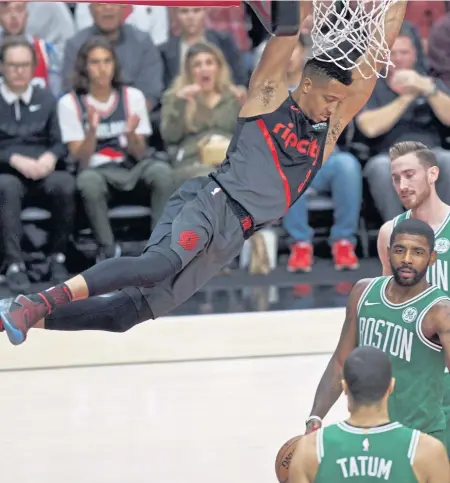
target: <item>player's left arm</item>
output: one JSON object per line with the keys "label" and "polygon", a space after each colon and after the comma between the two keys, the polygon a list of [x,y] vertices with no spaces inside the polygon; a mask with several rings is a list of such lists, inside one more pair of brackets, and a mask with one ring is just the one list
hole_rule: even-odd
{"label": "player's left arm", "polygon": [[427,314],[425,319],[426,323],[425,331],[428,329],[428,318],[430,318],[430,328],[435,334],[439,338],[439,342],[442,346],[445,352],[446,364],[450,371],[450,299],[444,299],[434,305]]}
{"label": "player's left arm", "polygon": [[318,464],[316,448],[316,439],[317,433],[312,433],[302,437],[297,443],[289,469],[289,483],[314,483],[318,468]]}
{"label": "player's left arm", "polygon": [[[374,67],[378,73],[386,65],[381,62],[382,59],[375,58],[375,63],[372,67],[362,62],[359,68],[362,72],[355,68],[352,72],[353,77],[353,81],[349,89],[349,94],[338,106],[330,121],[330,126],[327,138],[324,154],[324,160],[326,160],[333,150],[337,141],[345,128],[368,101],[374,89],[377,79],[373,72]],[[386,14],[384,28],[385,36],[384,40],[390,50],[401,28],[406,10],[407,0],[401,0],[390,7]],[[373,33],[376,36],[378,32]]]}

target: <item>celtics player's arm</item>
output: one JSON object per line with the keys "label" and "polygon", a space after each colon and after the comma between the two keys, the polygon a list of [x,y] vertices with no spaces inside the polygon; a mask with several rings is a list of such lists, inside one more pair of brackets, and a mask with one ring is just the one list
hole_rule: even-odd
{"label": "celtics player's arm", "polygon": [[440,340],[433,342],[438,342],[444,349],[447,368],[450,370],[450,299],[444,299],[435,304],[427,313],[422,324],[422,329],[424,336],[433,341],[436,337]]}
{"label": "celtics player's arm", "polygon": [[313,483],[315,479],[318,469],[318,464],[316,446],[316,433],[303,436],[297,443],[289,468],[289,477],[288,479],[289,483]]}
{"label": "celtics player's arm", "polygon": [[437,439],[429,435],[421,433],[414,458],[413,470],[419,483],[450,483],[450,467],[446,449],[443,443]]}
{"label": "celtics player's arm", "polygon": [[[317,388],[312,409],[310,415],[323,419],[342,393],[342,385],[341,385],[343,365],[348,356],[357,344],[357,306],[360,298],[363,292],[372,279],[362,279],[354,287],[347,301],[346,315],[338,344],[326,368]],[[307,425],[307,431],[314,429],[316,422],[313,418]]]}
{"label": "celtics player's arm", "polygon": [[[298,35],[278,37],[273,36],[269,38],[262,55],[260,61],[254,70],[250,80],[247,100],[240,112],[239,117],[249,117],[272,112],[286,99],[288,92],[286,73],[289,62],[293,52],[299,41],[300,27]],[[312,21],[309,14],[312,10],[312,2],[300,2],[300,13],[299,26]]]}
{"label": "celtics player's arm", "polygon": [[379,231],[377,241],[377,246],[378,254],[380,261],[382,265],[382,275],[385,276],[392,275],[391,267],[389,261],[389,257],[388,252],[389,242],[393,227],[393,223],[392,220],[387,222],[383,225]]}
{"label": "celtics player's arm", "polygon": [[[375,51],[372,53],[367,53],[367,58],[375,58],[375,65],[369,66],[364,60],[359,66],[359,70],[355,67],[352,72],[353,81],[349,88],[349,94],[344,100],[340,102],[330,121],[330,126],[324,153],[324,160],[326,160],[333,150],[336,143],[345,128],[368,101],[374,89],[377,79],[373,72],[372,66],[378,73],[385,65],[377,56],[379,52]],[[384,28],[384,40],[390,50],[400,30],[406,10],[407,1],[401,0],[390,7],[385,17]],[[379,29],[372,33],[375,37],[381,35]],[[382,43],[382,39],[378,39],[378,43]],[[356,60],[357,65],[360,60]]]}

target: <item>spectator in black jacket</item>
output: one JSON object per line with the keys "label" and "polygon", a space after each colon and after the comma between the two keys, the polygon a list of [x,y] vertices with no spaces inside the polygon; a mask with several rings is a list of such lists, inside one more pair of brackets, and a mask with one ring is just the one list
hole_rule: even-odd
{"label": "spectator in black jacket", "polygon": [[49,250],[50,274],[55,284],[63,281],[68,275],[65,265],[65,255],[67,239],[72,229],[74,206],[75,180],[65,169],[64,161],[67,151],[62,141],[58,122],[56,100],[49,90],[31,85],[36,59],[36,53],[25,37],[10,37],[5,40],[0,49],[0,58],[4,79],[0,87],[0,238],[2,246],[7,281],[11,290],[21,292],[26,291],[30,285],[23,259],[21,248],[21,220],[22,201],[27,194],[36,199],[35,205],[41,203],[53,213],[53,225]]}

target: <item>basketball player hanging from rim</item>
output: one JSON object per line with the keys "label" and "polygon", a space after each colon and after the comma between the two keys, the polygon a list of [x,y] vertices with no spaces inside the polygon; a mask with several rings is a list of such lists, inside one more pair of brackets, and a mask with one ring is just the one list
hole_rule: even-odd
{"label": "basketball player hanging from rim", "polygon": [[[365,52],[357,52],[358,45],[350,44],[354,58],[342,54],[341,44],[332,45],[337,52],[322,50],[323,60],[314,57],[305,64],[301,85],[290,95],[286,81],[286,68],[299,36],[271,37],[250,81],[247,101],[242,108],[224,164],[208,177],[190,179],[170,198],[142,256],[110,259],[100,263],[60,285],[36,294],[18,296],[8,310],[1,314],[4,329],[14,345],[24,342],[29,329],[52,314],[67,325],[68,320],[88,328],[110,330],[107,325],[125,317],[134,325],[141,321],[165,315],[190,297],[239,254],[244,243],[254,232],[282,217],[298,197],[302,195],[317,172],[333,150],[342,131],[365,104],[372,93],[378,74],[386,64],[386,57],[401,27],[407,1],[385,0],[380,2],[355,2],[357,8],[363,3],[362,19],[369,18],[364,6],[372,3],[384,30],[368,21],[367,28],[368,47]],[[299,27],[306,19],[311,2],[280,2],[280,9],[289,4],[300,10]],[[328,9],[331,3],[314,0],[314,19]],[[98,297],[85,303],[79,301],[120,289],[125,289],[109,298]],[[347,33],[339,31],[342,40],[352,36]],[[70,309],[57,313],[69,303]],[[365,59],[357,67],[358,58]]]}

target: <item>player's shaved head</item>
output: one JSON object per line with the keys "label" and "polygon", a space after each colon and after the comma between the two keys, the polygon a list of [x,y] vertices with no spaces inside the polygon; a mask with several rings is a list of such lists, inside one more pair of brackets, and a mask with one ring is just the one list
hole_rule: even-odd
{"label": "player's shaved head", "polygon": [[392,370],[389,358],[385,353],[376,348],[367,346],[368,347],[359,347],[352,351],[345,361],[343,369],[343,377],[347,385],[349,395],[355,405],[372,405],[378,403],[386,394],[390,386],[392,378]]}

